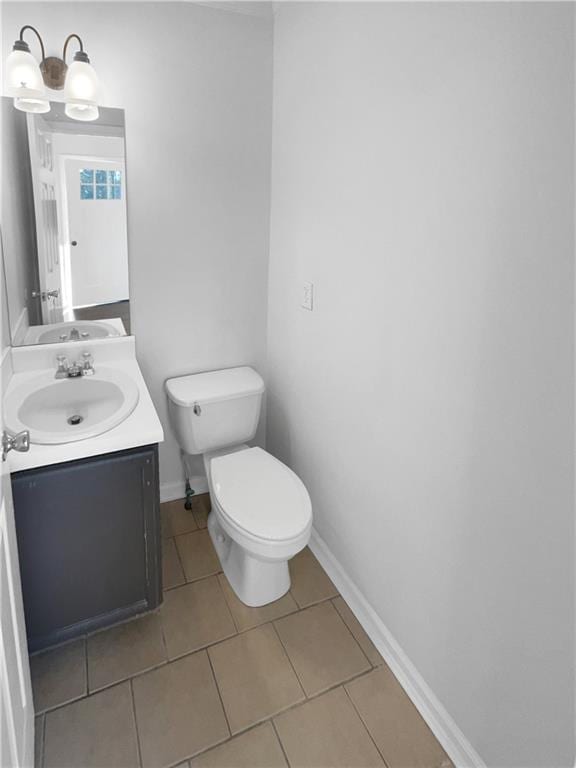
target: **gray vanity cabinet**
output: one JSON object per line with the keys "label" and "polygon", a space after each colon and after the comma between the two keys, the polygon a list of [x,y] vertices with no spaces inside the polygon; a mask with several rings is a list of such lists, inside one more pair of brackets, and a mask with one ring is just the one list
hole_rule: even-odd
{"label": "gray vanity cabinet", "polygon": [[29,650],[34,651],[86,633],[156,607],[161,602],[161,545],[157,446],[154,445],[16,473],[12,477],[16,524]]}

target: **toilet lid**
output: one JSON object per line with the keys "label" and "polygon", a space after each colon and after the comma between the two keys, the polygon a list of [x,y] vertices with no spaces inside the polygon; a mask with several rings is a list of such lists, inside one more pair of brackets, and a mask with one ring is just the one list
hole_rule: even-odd
{"label": "toilet lid", "polygon": [[311,524],[311,502],[305,487],[297,475],[285,465],[260,448],[251,448],[211,459],[210,469],[213,489],[218,503],[225,514],[232,522],[254,536],[276,541],[291,539],[301,534]]}

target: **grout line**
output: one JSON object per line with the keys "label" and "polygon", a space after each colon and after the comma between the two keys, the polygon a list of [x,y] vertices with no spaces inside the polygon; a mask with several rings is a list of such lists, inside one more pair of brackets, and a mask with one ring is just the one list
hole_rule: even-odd
{"label": "grout line", "polygon": [[[225,603],[231,616],[233,623],[236,629],[236,634],[241,634],[238,623],[235,617],[231,607],[226,596],[226,592],[222,586],[220,578],[220,573],[217,578],[219,586],[224,598]],[[221,574],[226,578],[223,573]]]}
{"label": "grout line", "polygon": [[220,582],[219,573],[216,577],[216,581],[218,588],[223,600],[225,606],[232,621],[232,623],[235,629],[235,636],[239,634],[238,631],[238,627],[235,620],[232,612],[228,604],[224,590]]}
{"label": "grout line", "polygon": [[[184,588],[185,587],[208,579],[212,577],[216,577],[223,572],[221,569],[220,570],[207,574],[203,575],[191,580],[187,580],[185,582],[163,590],[163,592],[171,592],[175,590]],[[186,579],[186,575],[183,569],[183,574],[185,579]]]}
{"label": "grout line", "polygon": [[[293,664],[288,651],[283,642],[280,634],[276,626],[276,621],[281,621],[283,617],[273,621],[274,628],[276,632],[301,686],[305,693],[306,698],[310,699],[333,688],[348,682],[358,676],[373,671],[373,666],[356,639],[334,606],[331,606],[352,639],[354,643],[359,649],[368,665],[368,668],[363,670],[359,674],[354,674],[350,677],[340,681],[333,686],[329,686],[328,688],[313,695],[308,695],[305,690],[304,685]],[[308,608],[313,608],[320,604],[316,604]],[[303,609],[299,612],[303,612],[309,609]],[[329,602],[326,600],[323,602]]]}
{"label": "grout line", "polygon": [[176,535],[172,539],[174,547],[176,553],[176,557],[179,564],[182,575],[184,579],[184,583],[187,583],[187,579],[186,574],[183,563],[178,546],[176,542]]}
{"label": "grout line", "polygon": [[170,662],[165,634],[163,618],[160,610],[158,613],[160,625],[160,631],[161,635],[162,645],[164,652],[166,663]]}
{"label": "grout line", "polygon": [[233,736],[228,717],[218,682],[211,657],[207,649],[204,650],[208,659],[214,682],[219,698],[226,723],[230,737],[234,737]]}
{"label": "grout line", "polygon": [[42,720],[40,740],[40,768],[44,768],[45,758],[46,734],[46,713],[41,716]]}
{"label": "grout line", "polygon": [[[370,638],[367,634],[350,607],[343,597],[339,595],[338,598],[332,598],[331,601],[335,609],[344,623],[348,628],[361,648],[371,665],[372,669],[377,669],[385,663],[380,653]],[[372,662],[367,653],[362,646],[359,640],[357,639],[348,623],[335,604],[335,599],[340,599],[352,614],[360,626],[360,628],[365,635],[368,641],[373,647],[380,657],[381,659],[380,663],[376,664]]]}
{"label": "grout line", "polygon": [[86,698],[91,694],[85,693],[65,700],[55,705],[50,706],[43,709],[37,710],[34,711],[34,715],[37,716],[44,715],[64,707],[82,700],[82,699]]}
{"label": "grout line", "polygon": [[88,637],[85,635],[84,642],[85,669],[86,681],[86,696],[88,696],[90,692],[89,664],[88,661]]}
{"label": "grout line", "polygon": [[276,626],[275,621],[271,622],[273,630],[274,631],[287,658],[297,680],[303,693],[306,701],[309,698],[307,693],[301,680],[296,670],[288,652],[283,642],[279,632]]}
{"label": "grout line", "polygon": [[376,743],[370,731],[361,714],[355,704],[354,701],[347,690],[345,685],[342,686],[344,692],[361,722],[365,729],[377,752],[381,757],[383,761],[385,766],[388,768],[388,764],[383,754]]}
{"label": "grout line", "polygon": [[282,741],[279,732],[278,732],[274,718],[271,718],[270,721],[271,724],[279,744],[283,755],[287,765],[289,766],[291,765],[286,752]]}
{"label": "grout line", "polygon": [[130,679],[129,683],[131,695],[132,707],[136,736],[137,747],[139,766],[143,766],[142,757],[142,750],[140,740],[139,730],[135,702],[135,698],[132,679]]}
{"label": "grout line", "polygon": [[[175,536],[169,538],[162,541],[162,549],[164,549],[164,543],[171,539],[176,554],[176,558],[179,565],[182,576],[184,580],[184,585],[186,582],[186,577],[184,569],[178,548],[175,540]],[[182,584],[177,584],[171,587],[166,588],[163,583],[163,593],[171,589],[173,589],[179,586],[182,586]]]}
{"label": "grout line", "polygon": [[242,731],[232,735],[230,737],[198,751],[181,761],[172,764],[167,768],[179,768],[189,761],[195,758],[203,755],[212,750],[222,746],[258,728],[267,724],[271,719],[272,715],[269,719],[252,724]]}
{"label": "grout line", "polygon": [[[168,663],[174,662],[186,657],[223,643],[238,636],[238,633],[234,631],[230,634],[224,636],[210,643],[204,644],[194,648],[185,651],[173,657],[168,657]],[[135,677],[140,676],[140,673],[138,673]]]}
{"label": "grout line", "polygon": [[141,675],[139,674],[110,684],[96,691],[69,699],[58,704],[37,712],[35,711],[35,716],[46,715],[75,704],[87,698],[91,698],[106,690],[109,690],[115,687],[130,681],[135,677],[139,677]]}
{"label": "grout line", "polygon": [[374,668],[372,663],[363,649],[359,642],[354,635],[352,631],[336,607],[331,599],[332,610],[333,609],[336,615],[340,620],[348,632],[350,636],[361,652],[365,659],[369,667],[369,671]]}
{"label": "grout line", "polygon": [[167,658],[160,662],[145,668],[121,678],[108,683],[90,691],[89,696],[96,694],[120,684],[142,676],[148,673],[163,667],[169,663],[169,659]]}

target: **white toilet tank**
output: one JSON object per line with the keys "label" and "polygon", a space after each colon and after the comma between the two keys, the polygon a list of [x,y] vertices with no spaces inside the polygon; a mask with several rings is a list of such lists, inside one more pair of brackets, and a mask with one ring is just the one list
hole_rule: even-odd
{"label": "white toilet tank", "polygon": [[189,375],[168,379],[165,384],[168,400],[170,419],[183,452],[194,455],[242,443],[253,438],[258,424],[264,390],[264,381],[256,371],[249,367],[234,368]]}

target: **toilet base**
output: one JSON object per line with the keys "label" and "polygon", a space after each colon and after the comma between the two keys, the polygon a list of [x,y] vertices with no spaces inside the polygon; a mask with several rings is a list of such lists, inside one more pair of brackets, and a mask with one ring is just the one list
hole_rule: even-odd
{"label": "toilet base", "polygon": [[290,588],[290,578],[287,560],[264,560],[256,557],[238,545],[221,527],[213,509],[208,518],[207,527],[224,572],[234,592],[243,603],[250,607],[259,607],[280,599]]}

